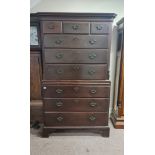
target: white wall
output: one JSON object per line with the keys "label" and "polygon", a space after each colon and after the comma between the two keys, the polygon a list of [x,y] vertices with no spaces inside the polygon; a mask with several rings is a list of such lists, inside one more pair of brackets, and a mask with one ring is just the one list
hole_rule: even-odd
{"label": "white wall", "polygon": [[116,24],[116,22],[120,20],[124,15],[124,1],[122,0],[31,0],[31,13],[42,12],[92,12],[111,13],[116,13],[117,15],[117,16],[114,21],[113,27],[112,43],[111,52],[110,59],[111,57],[110,66],[110,71],[111,89],[111,95],[110,108],[111,110],[113,100],[113,96],[114,80],[115,69],[116,51],[116,46],[117,32],[116,34],[117,29],[114,25]]}
{"label": "white wall", "polygon": [[112,35],[111,46],[110,61],[110,76],[111,86],[111,90],[110,97],[111,95],[110,100],[110,111],[111,113],[113,103],[114,95],[114,87],[115,73],[116,56],[117,41],[117,26],[114,26],[113,28]]}
{"label": "white wall", "polygon": [[97,12],[116,13],[117,15],[117,16],[114,22],[116,22],[124,16],[124,1],[122,0],[31,0],[31,13],[40,12]]}

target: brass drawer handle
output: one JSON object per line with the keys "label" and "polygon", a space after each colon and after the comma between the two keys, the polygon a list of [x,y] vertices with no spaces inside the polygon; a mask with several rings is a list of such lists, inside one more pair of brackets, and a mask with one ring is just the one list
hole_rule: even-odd
{"label": "brass drawer handle", "polygon": [[89,119],[91,121],[95,121],[96,119],[96,117],[94,116],[90,116]]}
{"label": "brass drawer handle", "polygon": [[95,102],[90,102],[90,104],[88,104],[92,107],[94,107],[98,104]]}
{"label": "brass drawer handle", "polygon": [[88,42],[92,45],[96,43],[96,40],[91,40]]}
{"label": "brass drawer handle", "polygon": [[80,70],[80,66],[73,66],[73,70],[76,71]]}
{"label": "brass drawer handle", "polygon": [[61,53],[57,53],[55,57],[58,59],[59,59],[63,58],[63,54]]}
{"label": "brass drawer handle", "polygon": [[89,59],[95,59],[97,55],[95,53],[91,53],[90,55],[89,53]]}
{"label": "brass drawer handle", "polygon": [[49,24],[48,27],[50,29],[55,29],[55,25],[53,24]]}
{"label": "brass drawer handle", "polygon": [[63,91],[62,89],[56,89],[56,93],[60,94],[64,92]]}
{"label": "brass drawer handle", "polygon": [[91,94],[95,94],[97,91],[95,89],[91,89],[90,92]]}
{"label": "brass drawer handle", "polygon": [[55,43],[57,44],[61,44],[62,42],[62,40],[56,40]]}
{"label": "brass drawer handle", "polygon": [[62,74],[63,72],[63,70],[61,69],[57,69],[56,73],[57,71],[57,74]]}
{"label": "brass drawer handle", "polygon": [[98,30],[102,30],[103,27],[100,25],[98,26],[96,26],[97,31]]}
{"label": "brass drawer handle", "polygon": [[57,121],[62,122],[63,121],[63,117],[59,116],[58,118],[57,116]]}
{"label": "brass drawer handle", "polygon": [[56,102],[56,106],[58,107],[62,107],[63,106],[63,102],[59,101],[60,102]]}
{"label": "brass drawer handle", "polygon": [[79,25],[75,24],[76,25],[72,25],[72,29],[75,30],[79,29]]}
{"label": "brass drawer handle", "polygon": [[96,71],[92,69],[88,71],[88,74],[91,75],[95,74]]}

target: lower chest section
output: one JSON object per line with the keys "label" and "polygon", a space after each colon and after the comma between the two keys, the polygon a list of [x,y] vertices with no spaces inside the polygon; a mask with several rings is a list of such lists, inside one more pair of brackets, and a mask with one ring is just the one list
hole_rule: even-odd
{"label": "lower chest section", "polygon": [[107,126],[108,124],[109,103],[110,97],[110,84],[109,82],[97,83],[85,81],[86,82],[77,81],[74,83],[70,81],[71,82],[65,82],[58,81],[52,82],[52,83],[47,80],[44,84],[43,82],[42,91],[44,106],[44,120],[45,126]]}

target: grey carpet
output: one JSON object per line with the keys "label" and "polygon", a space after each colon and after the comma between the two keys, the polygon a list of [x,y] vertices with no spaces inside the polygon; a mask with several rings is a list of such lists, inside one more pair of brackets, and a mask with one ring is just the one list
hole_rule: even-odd
{"label": "grey carpet", "polygon": [[124,130],[122,129],[114,129],[111,123],[112,122],[109,123],[110,127],[110,136],[109,138],[105,138],[100,135],[101,134],[89,133],[54,133],[48,138],[41,138],[40,135],[41,130],[31,129],[30,140],[31,145],[30,147],[31,155],[123,155],[124,145]]}

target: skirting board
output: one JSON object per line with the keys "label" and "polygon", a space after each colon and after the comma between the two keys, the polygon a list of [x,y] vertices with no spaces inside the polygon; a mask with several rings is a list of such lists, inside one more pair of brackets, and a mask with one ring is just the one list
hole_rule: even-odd
{"label": "skirting board", "polygon": [[124,129],[124,117],[123,116],[121,117],[117,117],[116,113],[115,112],[114,110],[111,114],[111,117],[110,118],[114,127],[114,128],[119,129]]}

